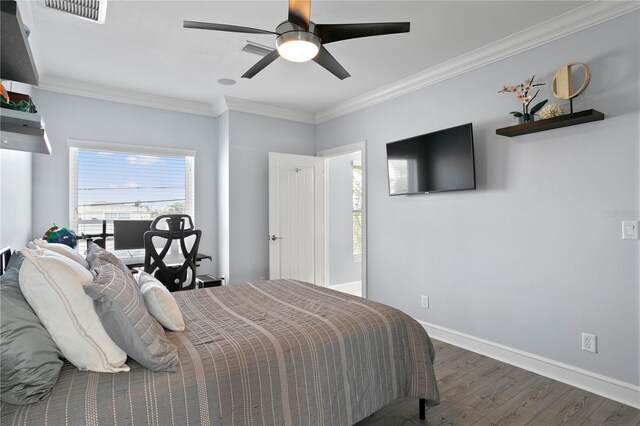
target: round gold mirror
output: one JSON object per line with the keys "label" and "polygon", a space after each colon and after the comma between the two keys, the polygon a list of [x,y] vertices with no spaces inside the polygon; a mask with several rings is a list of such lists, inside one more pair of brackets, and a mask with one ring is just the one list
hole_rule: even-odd
{"label": "round gold mirror", "polygon": [[[591,75],[589,67],[586,64],[577,62],[572,62],[562,67],[556,72],[552,81],[551,88],[553,94],[557,99],[570,100],[580,95],[585,90],[589,83]],[[573,78],[572,67],[579,65],[582,69],[584,77],[581,85],[574,93],[573,84]]]}

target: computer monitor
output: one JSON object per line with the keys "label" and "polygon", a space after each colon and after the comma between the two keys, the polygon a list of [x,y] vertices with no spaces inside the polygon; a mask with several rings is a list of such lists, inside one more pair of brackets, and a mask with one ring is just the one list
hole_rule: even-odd
{"label": "computer monitor", "polygon": [[114,229],[113,233],[114,237],[114,250],[127,250],[144,249],[144,232],[149,231],[152,221],[150,220],[114,220],[113,223]]}

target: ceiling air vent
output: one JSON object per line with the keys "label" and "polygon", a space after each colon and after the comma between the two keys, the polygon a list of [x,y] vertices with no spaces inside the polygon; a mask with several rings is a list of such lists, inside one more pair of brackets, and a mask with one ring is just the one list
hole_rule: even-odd
{"label": "ceiling air vent", "polygon": [[44,0],[45,6],[59,11],[67,13],[101,24],[103,24],[105,20],[107,0]]}
{"label": "ceiling air vent", "polygon": [[265,56],[275,49],[274,48],[262,45],[251,41],[247,41],[247,43],[241,50],[245,52],[256,54],[260,56]]}

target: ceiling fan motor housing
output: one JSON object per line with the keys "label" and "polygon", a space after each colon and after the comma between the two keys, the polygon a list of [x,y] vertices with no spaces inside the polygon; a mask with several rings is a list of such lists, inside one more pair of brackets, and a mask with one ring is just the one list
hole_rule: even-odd
{"label": "ceiling fan motor housing", "polygon": [[295,62],[304,62],[314,58],[317,54],[321,45],[321,39],[314,33],[315,25],[310,22],[309,31],[294,23],[288,22],[283,22],[277,27],[276,31],[279,35],[276,40],[276,44],[278,51],[283,58]]}

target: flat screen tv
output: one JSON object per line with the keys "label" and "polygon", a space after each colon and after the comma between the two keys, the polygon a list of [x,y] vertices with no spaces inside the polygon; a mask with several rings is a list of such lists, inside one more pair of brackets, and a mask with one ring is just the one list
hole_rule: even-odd
{"label": "flat screen tv", "polygon": [[390,195],[396,195],[417,194],[476,189],[472,124],[467,124],[417,136],[387,144],[387,161]]}

